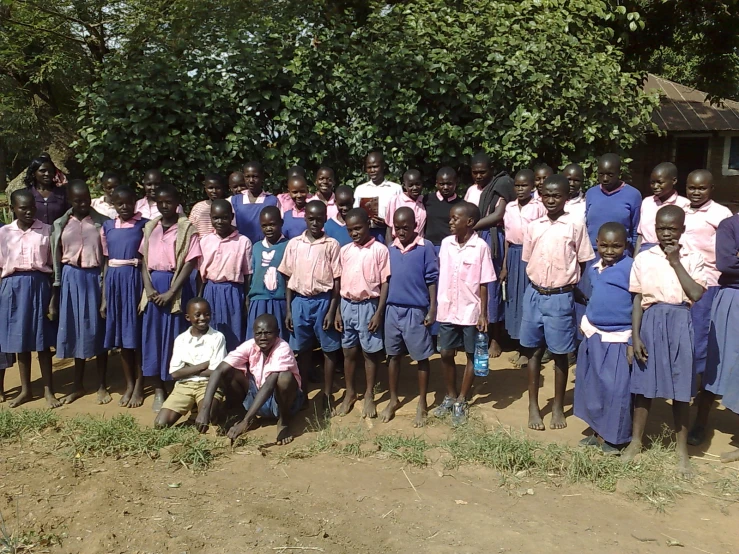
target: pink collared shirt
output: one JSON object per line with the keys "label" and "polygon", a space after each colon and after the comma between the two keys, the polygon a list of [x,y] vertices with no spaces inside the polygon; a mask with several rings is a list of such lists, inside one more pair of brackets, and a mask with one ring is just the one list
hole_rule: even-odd
{"label": "pink collared shirt", "polygon": [[393,236],[394,232],[393,217],[398,208],[403,207],[407,207],[414,211],[416,225],[415,229],[419,236],[423,237],[423,233],[426,220],[426,211],[423,202],[423,197],[419,196],[416,200],[412,200],[405,192],[401,194],[391,197],[388,201],[387,211],[384,218],[386,223],[390,228]]}
{"label": "pink collared shirt", "polygon": [[[657,245],[642,252],[635,258],[631,269],[629,291],[642,295],[641,305],[645,309],[655,303],[679,304],[686,303],[690,305],[692,303],[685,293],[674,270],[671,266],[661,248]],[[680,261],[691,278],[698,284],[706,288],[706,278],[702,256],[682,246],[680,250]]]}
{"label": "pink collared shirt", "polygon": [[[118,215],[114,218],[114,228],[119,229],[126,229],[135,227],[136,223],[142,219],[141,213],[136,212],[132,218],[127,221],[122,220]],[[104,231],[101,226],[100,233],[101,247],[104,256],[108,257],[108,249],[107,240]]]}
{"label": "pink collared shirt", "polygon": [[303,296],[315,296],[333,289],[334,279],[341,278],[342,270],[340,263],[340,247],[337,241],[325,235],[311,242],[307,237],[307,231],[297,237],[290,239],[287,246],[278,270],[288,277],[287,287]]}
{"label": "pink collared shirt", "polygon": [[448,323],[458,325],[477,325],[481,314],[480,286],[497,280],[493,265],[489,246],[474,232],[465,244],[460,246],[455,235],[447,237],[442,240],[439,256],[439,269],[437,320],[442,323]]}
{"label": "pink collared shirt", "polygon": [[464,200],[473,204],[479,207],[481,197],[484,187],[480,189],[477,185],[473,184],[467,190],[464,197]]}
{"label": "pink collared shirt", "polygon": [[[150,202],[148,198],[144,197],[136,202],[135,211],[141,214],[145,218],[151,220],[161,215],[158,208],[156,202]],[[177,213],[185,213],[181,205],[180,204],[177,209]]]}
{"label": "pink collared shirt", "polygon": [[340,291],[341,297],[356,302],[379,297],[382,284],[388,281],[390,274],[389,252],[386,246],[371,238],[366,244],[360,245],[352,242],[342,247],[340,251],[340,258],[343,277],[341,281]]}
{"label": "pink collared shirt", "polygon": [[85,269],[100,267],[103,261],[103,254],[100,235],[101,229],[97,228],[89,215],[80,221],[72,214],[61,232],[61,263]]}
{"label": "pink collared shirt", "polygon": [[623,181],[621,181],[620,185],[613,190],[612,191],[608,191],[602,184],[598,186],[600,186],[602,192],[606,195],[611,195],[617,192],[623,188],[627,183]]}
{"label": "pink collared shirt", "polygon": [[202,254],[199,270],[203,280],[209,280],[219,283],[223,282],[244,283],[244,276],[252,274],[252,243],[246,236],[240,235],[236,230],[224,239],[214,232],[200,239],[200,247]]}
{"label": "pink collared shirt", "polygon": [[594,259],[595,255],[588,236],[585,223],[573,215],[565,213],[556,220],[544,216],[532,222],[525,228],[522,255],[523,261],[527,262],[527,274],[532,283],[542,288],[556,288],[577,284],[580,278],[580,269],[579,264]]}
{"label": "pink collared shirt", "polygon": [[285,212],[293,209],[295,205],[289,193],[282,193],[275,195],[279,203],[281,213],[283,216]]}
{"label": "pink collared shirt", "polygon": [[586,201],[584,195],[580,194],[579,196],[573,199],[567,200],[565,210],[569,213],[579,218],[585,223]]}
{"label": "pink collared shirt", "polygon": [[[176,223],[164,231],[160,220],[154,228],[149,236],[148,267],[149,271],[174,271],[176,267],[176,253],[175,251],[178,227]],[[185,262],[196,260],[202,256],[198,235],[193,234],[191,238],[187,253],[185,258]],[[144,243],[142,239],[142,243],[139,250],[143,255],[143,247]]]}
{"label": "pink collared shirt", "polygon": [[335,217],[338,213],[338,209],[335,202],[335,194],[333,194],[331,198],[328,202],[324,201],[316,195],[309,197],[307,201],[314,200],[321,200],[326,205],[327,215],[327,220]]}
{"label": "pink collared shirt", "polygon": [[522,245],[524,238],[524,231],[530,223],[546,215],[546,209],[541,202],[535,202],[533,198],[525,205],[521,206],[517,200],[507,203],[504,215],[505,240],[511,244]]}
{"label": "pink collared shirt", "polygon": [[407,247],[404,247],[398,238],[395,238],[392,245],[399,249],[401,253],[405,254],[413,249],[417,246],[425,246],[425,239],[418,235],[417,235],[415,239],[410,243],[409,243]]}
{"label": "pink collared shirt", "polygon": [[210,200],[204,200],[195,204],[190,211],[189,220],[195,227],[201,239],[214,232],[210,216],[210,212],[212,201]]}
{"label": "pink collared shirt", "polygon": [[454,201],[457,197],[456,193],[454,194],[450,197],[445,199],[442,194],[438,191],[436,191],[436,196],[438,200],[444,202],[442,201],[450,202]]}
{"label": "pink collared shirt", "polygon": [[101,214],[113,219],[117,217],[117,212],[112,204],[105,201],[105,196],[97,198],[91,200],[91,207],[96,211]]}
{"label": "pink collared shirt", "polygon": [[277,342],[265,357],[253,338],[243,343],[227,355],[224,362],[236,369],[243,371],[252,375],[258,388],[262,387],[265,381],[271,374],[288,371],[292,373],[298,383],[298,387],[302,389],[302,384],[295,356],[287,342],[278,337]]}
{"label": "pink collared shirt", "polygon": [[52,273],[51,253],[50,244],[51,226],[36,219],[29,229],[24,231],[19,228],[16,219],[13,222],[0,228],[0,264],[3,278],[18,272],[40,271],[46,273]]}
{"label": "pink collared shirt", "polygon": [[646,198],[642,201],[640,222],[638,226],[637,231],[642,237],[643,242],[656,244],[658,240],[656,233],[656,216],[657,212],[661,207],[669,205],[676,205],[686,211],[690,204],[689,200],[681,196],[676,192],[663,202],[653,195]]}
{"label": "pink collared shirt", "polygon": [[720,273],[716,267],[716,235],[718,224],[725,219],[732,216],[732,212],[727,207],[710,200],[699,208],[687,207],[686,212],[685,225],[686,229],[681,239],[681,244],[693,251],[700,253],[703,258],[706,277],[708,287],[718,286],[718,280]]}

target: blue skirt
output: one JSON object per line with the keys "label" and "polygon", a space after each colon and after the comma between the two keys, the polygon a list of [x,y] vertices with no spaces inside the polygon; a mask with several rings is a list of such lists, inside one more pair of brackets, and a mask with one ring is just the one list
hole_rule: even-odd
{"label": "blue skirt", "polygon": [[583,338],[578,351],[574,400],[574,415],[584,421],[609,444],[622,444],[630,441],[632,432],[632,418],[630,384],[630,367],[627,361],[627,343],[603,343],[600,334],[595,334],[589,338]]}
{"label": "blue skirt", "polygon": [[7,353],[20,353],[44,351],[56,343],[56,325],[47,316],[51,295],[51,279],[49,274],[35,271],[15,273],[3,278],[0,284],[0,349]]}
{"label": "blue skirt", "polygon": [[711,321],[711,311],[714,300],[718,292],[720,287],[715,286],[708,288],[699,301],[694,304],[691,308],[691,317],[694,333],[694,364],[696,374],[702,374],[705,370],[708,351],[708,340]]}
{"label": "blue skirt", "polygon": [[252,299],[249,305],[247,325],[245,335],[246,340],[254,338],[253,329],[255,319],[265,313],[273,315],[277,320],[280,336],[284,341],[289,341],[290,334],[285,326],[286,310],[286,300],[274,300]]}
{"label": "blue skirt", "polygon": [[143,283],[140,269],[132,266],[123,266],[121,267],[108,267],[105,277],[106,305],[105,337],[104,344],[106,349],[118,348],[133,349],[141,349],[142,316],[138,313],[138,307],[143,291]]}
{"label": "blue skirt", "polygon": [[[488,322],[495,323],[503,321],[505,311],[500,280],[497,280],[487,284],[488,298]],[[492,240],[497,240],[497,249],[498,255],[491,257],[495,271],[496,277],[501,273],[504,251],[505,236],[502,227],[497,227],[480,233],[480,237],[488,243],[492,251]]]}
{"label": "blue skirt", "polygon": [[[596,250],[595,254],[595,258],[585,263],[585,269],[577,286],[582,293],[589,299],[592,293],[591,270],[592,266],[600,259],[600,257]],[[587,306],[579,303],[575,303],[576,333],[576,337],[578,341],[582,341],[584,337],[580,330],[580,323],[584,314],[585,316]]]}
{"label": "blue skirt", "polygon": [[711,322],[708,341],[708,350],[703,381],[703,385],[705,389],[719,396],[723,396],[723,404],[734,412],[739,414],[739,343],[736,332],[739,327],[739,289],[727,288],[721,288],[716,295],[711,312]]}
{"label": "blue skirt", "polygon": [[232,351],[244,341],[245,335],[245,302],[244,285],[232,282],[214,282],[209,280],[205,284],[203,296],[211,306],[211,327],[224,334],[227,350]]}
{"label": "blue skirt", "polygon": [[59,310],[59,322],[56,346],[56,357],[85,359],[94,357],[103,352],[105,326],[99,312],[101,301],[100,268],[80,268],[70,265],[63,265],[62,270]]}
{"label": "blue skirt", "polygon": [[694,372],[693,331],[689,307],[685,305],[675,305],[659,303],[651,306],[645,310],[642,320],[640,337],[646,348],[648,355],[646,365],[638,361],[632,373],[631,382],[631,392],[651,399],[656,398],[669,399],[688,403],[695,394],[696,381]]}
{"label": "blue skirt", "polygon": [[[142,331],[142,372],[145,377],[158,377],[164,380],[170,380],[169,368],[174,340],[177,336],[187,330],[188,326],[183,313],[177,314],[171,314],[171,304],[161,307],[149,301],[143,314]],[[152,284],[157,293],[164,293],[169,290],[173,277],[173,272],[151,271],[151,278]],[[182,288],[182,302],[183,310],[192,295],[189,279]]]}
{"label": "blue skirt", "polygon": [[505,328],[511,338],[517,340],[519,339],[521,323],[523,311],[523,299],[526,288],[530,281],[526,273],[527,263],[522,260],[522,245],[509,244],[508,250],[507,265],[508,274],[506,283],[507,291],[507,300],[504,307]]}

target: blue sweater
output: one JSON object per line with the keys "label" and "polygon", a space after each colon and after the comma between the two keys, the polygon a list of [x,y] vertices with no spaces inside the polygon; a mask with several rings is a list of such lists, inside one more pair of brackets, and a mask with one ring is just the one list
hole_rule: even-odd
{"label": "blue sweater", "polygon": [[716,241],[716,265],[721,274],[718,281],[721,287],[739,289],[739,257],[736,256],[739,251],[739,216],[735,215],[722,221],[717,228]]}
{"label": "blue sweater", "polygon": [[391,273],[387,300],[388,304],[428,309],[430,303],[428,285],[437,282],[439,273],[439,263],[433,244],[425,239],[423,245],[419,244],[404,254],[397,246],[391,245],[389,249],[389,254]]}
{"label": "blue sweater", "polygon": [[625,183],[622,188],[610,194],[605,194],[599,184],[587,190],[586,195],[586,223],[589,237],[594,250],[597,250],[596,243],[597,235],[601,226],[608,222],[617,222],[623,224],[627,231],[628,240],[633,251],[637,238],[637,229],[639,224],[642,199],[641,193],[635,188]]}
{"label": "blue sweater", "polygon": [[619,331],[631,328],[632,322],[631,318],[634,294],[629,291],[629,282],[633,259],[626,255],[612,266],[605,268],[601,273],[594,267],[589,268],[592,287],[592,292],[586,310],[586,316],[591,324],[604,331]]}
{"label": "blue sweater", "polygon": [[[275,244],[265,248],[263,241],[258,241],[253,245],[252,268],[253,272],[251,285],[248,296],[252,300],[286,300],[286,281],[284,275],[277,271],[278,268],[283,258],[288,241],[286,238],[283,238]],[[277,286],[275,290],[271,291],[267,288],[264,281],[266,273],[273,267],[275,271],[270,271],[276,278]]]}
{"label": "blue sweater", "polygon": [[[345,226],[340,225],[339,223],[332,218],[327,221],[324,226],[324,231],[327,236],[336,240],[339,244],[342,247],[352,242],[352,240]],[[370,228],[370,235],[382,244],[385,244],[385,238],[383,229],[375,228]]]}

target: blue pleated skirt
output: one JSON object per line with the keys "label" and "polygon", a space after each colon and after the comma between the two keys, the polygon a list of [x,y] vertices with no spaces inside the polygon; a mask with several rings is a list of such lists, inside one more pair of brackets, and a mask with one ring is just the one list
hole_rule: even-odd
{"label": "blue pleated skirt", "polygon": [[696,392],[693,347],[694,340],[690,309],[687,305],[675,305],[659,303],[645,309],[642,320],[640,337],[647,350],[648,356],[646,364],[640,362],[636,363],[631,376],[631,392],[649,398],[659,398],[670,399],[682,402],[689,402]]}
{"label": "blue pleated skirt", "polygon": [[244,285],[232,282],[214,282],[209,280],[205,284],[203,296],[209,303],[211,308],[211,321],[210,326],[224,335],[228,352],[232,351],[245,340],[245,322],[246,324]]}
{"label": "blue pleated skirt", "polygon": [[49,303],[51,299],[51,282],[49,273],[35,272],[20,272],[4,277],[0,283],[0,348],[7,353],[19,353],[43,351],[56,344],[56,323],[50,321],[47,316]]}
{"label": "blue pleated skirt", "polygon": [[721,288],[716,295],[712,308],[705,371],[703,377],[703,385],[706,390],[723,397],[722,403],[731,410],[739,414],[739,341],[736,336],[739,328],[739,289],[727,288]]}
{"label": "blue pleated skirt", "polygon": [[507,262],[507,270],[508,272],[506,284],[507,290],[507,300],[504,307],[505,328],[511,338],[517,340],[519,339],[520,330],[523,311],[523,299],[526,288],[530,281],[526,273],[527,263],[522,260],[522,245],[509,244]]}
{"label": "blue pleated skirt", "polygon": [[56,345],[56,358],[73,358],[86,359],[96,356],[104,351],[105,326],[99,312],[101,301],[100,268],[80,268],[70,265],[63,265],[62,270],[59,307],[59,321]]}
{"label": "blue pleated skirt", "polygon": [[273,315],[277,320],[280,336],[284,341],[289,341],[290,334],[285,325],[286,311],[286,300],[274,300],[252,299],[249,304],[248,319],[246,330],[246,340],[254,338],[253,329],[255,319],[265,313]]}
{"label": "blue pleated skirt", "polygon": [[702,374],[705,370],[708,351],[708,340],[711,323],[711,313],[713,302],[720,288],[721,287],[716,286],[708,288],[699,301],[694,304],[691,308],[691,317],[694,334],[694,364],[696,374]]}
{"label": "blue pleated skirt", "polygon": [[[171,314],[171,304],[163,307],[158,306],[152,302],[148,302],[143,315],[142,328],[142,372],[145,377],[159,377],[163,380],[170,380],[169,367],[174,339],[180,334],[187,330],[188,326],[183,313],[177,314]],[[173,277],[173,272],[151,271],[151,277],[152,285],[157,292],[163,293],[169,290]],[[183,312],[188,301],[193,295],[188,279],[183,287],[182,292],[182,302]]]}
{"label": "blue pleated skirt", "polygon": [[[488,320],[491,324],[503,321],[505,312],[501,286],[501,281],[497,280],[487,284],[488,298]],[[505,237],[503,228],[497,227],[480,233],[480,237],[487,242],[490,247],[492,253],[492,240],[497,241],[498,255],[492,257],[492,260],[496,275],[496,277],[500,275],[503,260]]]}
{"label": "blue pleated skirt", "polygon": [[632,418],[630,380],[631,369],[627,360],[627,343],[603,343],[600,335],[596,334],[589,338],[584,338],[579,347],[577,361],[577,376],[574,395],[574,415],[585,422],[608,443],[617,445],[630,442],[632,433]]}
{"label": "blue pleated skirt", "polygon": [[143,290],[143,283],[140,269],[132,266],[123,266],[121,267],[108,267],[105,277],[106,302],[107,308],[106,312],[104,345],[106,349],[118,348],[133,349],[141,349],[142,316],[137,312]]}

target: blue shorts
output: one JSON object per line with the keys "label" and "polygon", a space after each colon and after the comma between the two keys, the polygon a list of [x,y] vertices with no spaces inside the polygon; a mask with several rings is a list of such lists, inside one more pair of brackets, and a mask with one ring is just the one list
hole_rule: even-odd
{"label": "blue shorts", "polygon": [[[279,418],[279,406],[273,393],[257,412],[257,416],[265,418],[270,418],[275,419]],[[257,394],[258,390],[256,383],[253,377],[249,376],[249,390],[243,402],[244,409],[248,411],[253,404]],[[293,416],[301,409],[306,399],[304,392],[300,389],[297,389],[295,398],[290,409],[290,415]]]}
{"label": "blue shorts", "polygon": [[406,351],[414,361],[427,360],[434,352],[430,328],[425,326],[424,322],[427,312],[424,308],[395,305],[391,304],[387,306],[384,325],[384,339],[386,352],[390,356],[403,355]]}
{"label": "blue shorts", "polygon": [[310,298],[295,294],[291,303],[293,330],[290,336],[289,343],[293,351],[300,352],[312,347],[314,337],[318,339],[321,349],[326,352],[333,352],[341,349],[341,339],[340,335],[333,325],[327,330],[323,330],[323,322],[328,311],[331,299],[331,294],[327,292]]}
{"label": "blue shorts", "polygon": [[549,295],[542,295],[536,291],[529,285],[524,293],[522,319],[519,338],[521,346],[528,348],[537,348],[546,346],[553,354],[568,354],[575,350],[575,340],[576,324],[575,319],[574,296],[573,292]]}
{"label": "blue shorts", "polygon": [[383,349],[382,329],[381,327],[373,333],[368,330],[368,325],[371,319],[376,314],[379,299],[372,299],[356,302],[341,298],[341,315],[343,323],[343,331],[341,341],[343,348],[347,349],[361,345],[362,350],[367,353],[376,353]]}

